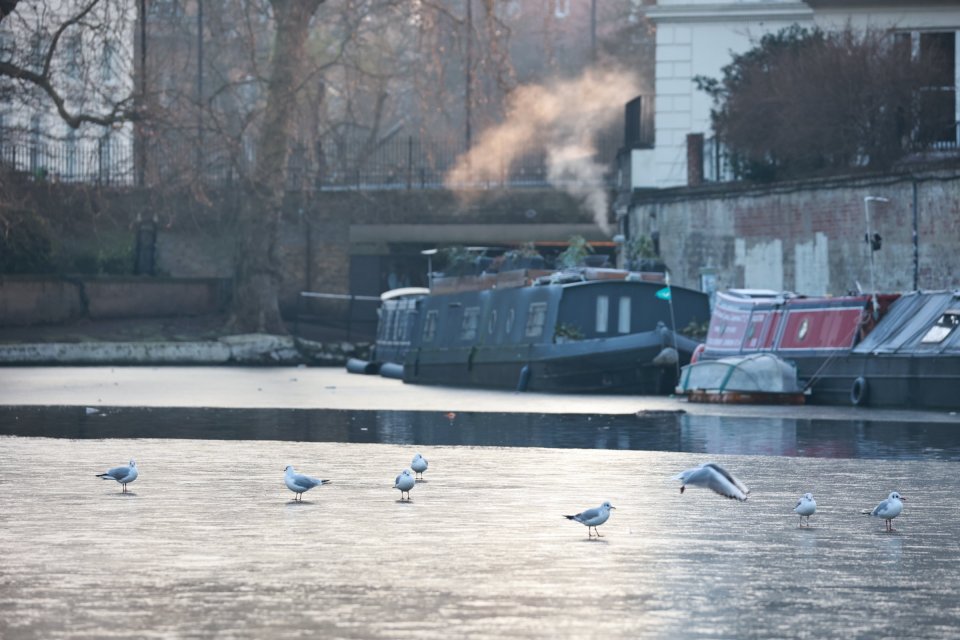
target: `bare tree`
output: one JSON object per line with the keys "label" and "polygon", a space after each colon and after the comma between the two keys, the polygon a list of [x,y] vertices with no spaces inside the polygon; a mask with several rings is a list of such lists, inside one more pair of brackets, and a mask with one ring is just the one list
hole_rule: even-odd
{"label": "bare tree", "polygon": [[[203,203],[217,202],[216,186],[233,179],[233,192],[245,195],[221,220],[234,241],[234,303],[229,324],[236,331],[285,332],[277,307],[281,272],[278,241],[283,194],[290,188],[310,187],[310,172],[292,172],[290,159],[305,156],[315,167],[330,153],[344,154],[342,166],[360,166],[386,142],[401,132],[461,145],[468,120],[479,134],[502,118],[507,96],[518,87],[517,62],[531,78],[557,72],[541,60],[541,48],[516,48],[514,37],[541,7],[507,0],[405,0],[328,0],[319,19],[315,18],[323,0],[225,0],[221,2],[146,2],[146,15],[138,15],[139,3],[116,0],[41,0],[35,3],[0,3],[0,29],[30,25],[38,47],[16,46],[15,55],[1,58],[0,75],[12,92],[36,105],[46,105],[69,127],[112,127],[136,119],[145,185],[155,193],[188,189]],[[96,54],[110,35],[124,44],[114,52],[127,74],[122,94],[99,95]],[[612,33],[608,25],[626,16],[621,10],[613,20],[607,6],[628,7],[631,0],[601,3],[598,43],[602,51]],[[581,52],[590,50],[589,32],[577,33],[586,22],[579,2],[577,23],[564,23],[569,36],[583,41]],[[147,38],[137,41],[132,26],[144,26]],[[80,94],[68,94],[66,86],[82,89]],[[559,21],[552,12],[543,20]],[[43,51],[31,61],[30,52]],[[107,19],[122,14],[123,21]]]}
{"label": "bare tree", "polygon": [[37,110],[48,104],[66,125],[74,129],[87,125],[106,127],[137,118],[132,82],[119,82],[104,86],[89,75],[100,69],[111,72],[125,68],[131,57],[133,14],[129,7],[100,0],[44,0],[30,3],[7,2],[0,10],[0,27],[9,35],[4,39],[8,46],[0,62],[0,80],[15,99],[9,107],[15,110]]}
{"label": "bare tree", "polygon": [[301,92],[306,64],[306,45],[312,19],[323,0],[271,0],[275,24],[275,30],[271,68],[266,96],[266,109],[259,141],[256,169],[247,184],[248,200],[240,207],[238,224],[236,265],[232,311],[229,324],[232,329],[243,332],[255,331],[282,334],[287,332],[279,312],[279,288],[281,280],[278,247],[283,198],[286,190],[287,164],[292,136],[296,101]]}
{"label": "bare tree", "polygon": [[714,98],[713,123],[718,137],[729,149],[735,171],[743,178],[762,180],[779,179],[865,167],[876,169],[889,167],[909,151],[912,133],[919,120],[918,97],[922,89],[931,84],[937,61],[912,57],[908,34],[870,30],[859,33],[850,27],[832,33],[794,26],[763,37],[755,48],[737,56],[723,70],[722,79],[697,78],[698,86]]}

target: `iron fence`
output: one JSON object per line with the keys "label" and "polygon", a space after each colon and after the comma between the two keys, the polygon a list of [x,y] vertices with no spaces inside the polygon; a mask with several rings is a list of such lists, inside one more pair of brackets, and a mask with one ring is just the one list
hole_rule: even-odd
{"label": "iron fence", "polygon": [[[452,183],[448,177],[464,153],[464,145],[407,135],[373,143],[356,139],[320,141],[313,150],[297,145],[288,159],[288,189],[293,190],[399,190],[453,188],[497,189],[554,186],[615,186],[617,156],[621,142],[610,138],[600,141],[594,156],[582,158],[602,167],[601,171],[579,172],[567,169],[552,176],[546,152],[541,148],[503,149],[494,159],[486,158],[485,171],[465,165]],[[242,175],[255,165],[255,152],[251,145],[232,153],[209,144],[201,147],[189,139],[152,140],[142,155],[137,153],[131,136],[75,139],[44,139],[29,133],[0,131],[0,165],[38,180],[121,186],[134,185],[141,179],[147,186],[176,184],[199,181],[210,186],[228,186],[239,183]]]}
{"label": "iron fence", "polygon": [[120,186],[134,185],[133,143],[131,137],[113,136],[56,140],[44,140],[34,135],[8,131],[0,131],[0,165],[9,170],[24,174],[37,181],[65,182]]}

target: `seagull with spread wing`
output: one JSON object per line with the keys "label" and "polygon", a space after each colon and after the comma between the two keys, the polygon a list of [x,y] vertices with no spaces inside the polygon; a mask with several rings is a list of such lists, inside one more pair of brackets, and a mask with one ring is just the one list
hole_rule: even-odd
{"label": "seagull with spread wing", "polygon": [[746,501],[750,491],[743,483],[718,464],[712,462],[703,464],[701,466],[685,470],[671,479],[683,482],[679,492],[683,493],[687,485],[704,487],[710,489],[716,493],[725,497],[742,501]]}

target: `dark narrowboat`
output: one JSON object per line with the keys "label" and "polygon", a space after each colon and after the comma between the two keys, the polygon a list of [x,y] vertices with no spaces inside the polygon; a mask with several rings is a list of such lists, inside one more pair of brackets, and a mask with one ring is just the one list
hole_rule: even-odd
{"label": "dark narrowboat", "polygon": [[380,328],[375,353],[381,372],[402,373],[403,381],[412,383],[561,392],[671,393],[682,365],[686,364],[699,343],[695,332],[709,320],[709,302],[704,292],[667,285],[663,273],[634,273],[612,269],[580,268],[561,272],[525,270],[435,280],[430,294],[386,299],[380,309]]}

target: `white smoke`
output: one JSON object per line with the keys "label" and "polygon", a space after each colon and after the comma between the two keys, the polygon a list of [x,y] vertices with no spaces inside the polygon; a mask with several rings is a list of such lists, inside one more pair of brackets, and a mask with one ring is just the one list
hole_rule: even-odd
{"label": "white smoke", "polygon": [[505,168],[519,157],[539,145],[546,152],[547,180],[554,186],[578,198],[604,232],[609,234],[608,213],[608,194],[602,180],[606,167],[596,161],[596,138],[601,131],[622,117],[624,104],[640,92],[638,79],[627,71],[609,70],[588,70],[578,78],[539,85],[520,86],[511,94],[507,106],[507,116],[504,122],[485,131],[471,149],[460,157],[445,179],[448,187],[475,181],[499,181]]}

